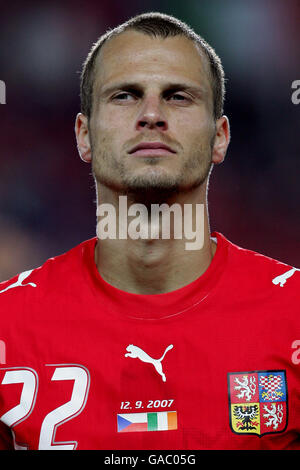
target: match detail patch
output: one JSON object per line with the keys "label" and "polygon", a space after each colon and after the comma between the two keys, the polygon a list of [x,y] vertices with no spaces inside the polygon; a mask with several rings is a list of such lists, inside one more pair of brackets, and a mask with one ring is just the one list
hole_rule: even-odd
{"label": "match detail patch", "polygon": [[177,411],[172,411],[168,412],[161,412],[139,413],[135,413],[117,414],[117,422],[118,432],[135,432],[154,431],[173,430],[177,429]]}

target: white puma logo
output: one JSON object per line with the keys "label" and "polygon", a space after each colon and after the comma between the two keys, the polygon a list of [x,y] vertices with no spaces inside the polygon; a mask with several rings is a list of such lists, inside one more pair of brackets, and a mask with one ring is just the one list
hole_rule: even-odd
{"label": "white puma logo", "polygon": [[1,293],[2,293],[12,288],[23,286],[27,286],[29,285],[33,287],[37,287],[35,283],[32,283],[30,282],[26,284],[22,284],[23,281],[30,275],[33,270],[27,270],[29,271],[25,271],[19,274],[18,279],[16,282],[10,285],[1,291],[0,292]]}
{"label": "white puma logo", "polygon": [[274,285],[280,285],[280,287],[283,287],[286,282],[286,280],[292,276],[296,271],[300,271],[300,270],[294,267],[289,270],[281,275],[278,276],[273,279],[272,281]]}
{"label": "white puma logo", "polygon": [[125,354],[125,357],[138,358],[143,362],[150,363],[154,366],[156,370],[162,377],[163,382],[166,382],[166,377],[162,370],[162,365],[161,363],[164,358],[166,353],[171,349],[174,348],[172,344],[167,347],[164,352],[161,358],[159,359],[154,359],[152,358],[140,348],[134,345],[131,344],[127,346],[126,351],[128,351],[129,352]]}

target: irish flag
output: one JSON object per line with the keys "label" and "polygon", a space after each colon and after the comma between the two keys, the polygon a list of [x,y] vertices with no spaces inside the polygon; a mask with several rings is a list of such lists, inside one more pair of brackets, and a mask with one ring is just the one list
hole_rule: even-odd
{"label": "irish flag", "polygon": [[153,431],[173,430],[177,429],[177,411],[170,411],[168,412],[161,412],[139,413],[135,413],[117,414],[117,420],[118,432],[130,432]]}

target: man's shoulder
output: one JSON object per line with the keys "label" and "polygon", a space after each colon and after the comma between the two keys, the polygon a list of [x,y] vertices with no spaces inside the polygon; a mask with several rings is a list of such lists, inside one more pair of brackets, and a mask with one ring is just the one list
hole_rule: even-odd
{"label": "man's shoulder", "polygon": [[53,289],[59,288],[73,281],[77,277],[82,265],[83,252],[93,246],[95,242],[94,238],[83,242],[64,253],[48,259],[39,267],[28,269],[18,274],[7,280],[0,282],[0,306],[7,303],[17,304],[20,302],[24,303],[29,297],[32,301],[42,297]]}
{"label": "man's shoulder", "polygon": [[228,247],[228,251],[230,254],[230,269],[241,282],[254,284],[259,290],[259,287],[267,288],[268,287],[275,292],[277,289],[287,291],[291,291],[292,290],[297,293],[300,288],[300,270],[299,268],[251,249],[245,248],[231,242],[221,235]]}

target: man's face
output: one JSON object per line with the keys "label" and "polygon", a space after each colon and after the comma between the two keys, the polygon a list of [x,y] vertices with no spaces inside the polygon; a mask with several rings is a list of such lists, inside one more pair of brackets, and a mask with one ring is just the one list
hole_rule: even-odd
{"label": "man's face", "polygon": [[[212,146],[215,134],[215,123],[213,117],[213,96],[209,78],[208,64],[197,47],[192,41],[180,36],[165,39],[152,37],[133,31],[126,31],[104,45],[97,59],[93,95],[93,109],[89,124],[89,136],[91,145],[93,172],[98,183],[122,192],[165,191],[186,191],[203,183],[207,177],[212,161]],[[164,144],[169,148],[147,148],[153,144]],[[134,150],[140,143],[142,148]]]}

